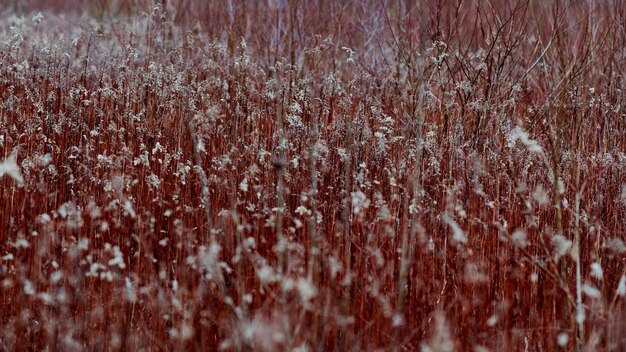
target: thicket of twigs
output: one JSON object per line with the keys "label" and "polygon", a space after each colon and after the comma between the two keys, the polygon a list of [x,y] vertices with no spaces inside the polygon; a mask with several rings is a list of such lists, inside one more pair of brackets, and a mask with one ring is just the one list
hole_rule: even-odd
{"label": "thicket of twigs", "polygon": [[128,1],[44,1],[4,2],[0,30],[0,350],[155,350],[289,350],[488,351],[623,350],[626,345],[626,58],[626,4],[622,1],[329,1]]}

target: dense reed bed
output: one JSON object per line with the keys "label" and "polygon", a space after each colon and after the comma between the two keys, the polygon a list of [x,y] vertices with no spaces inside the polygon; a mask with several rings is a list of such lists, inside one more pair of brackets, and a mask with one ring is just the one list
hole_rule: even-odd
{"label": "dense reed bed", "polygon": [[625,350],[626,317],[626,4],[622,1],[286,1],[98,1],[8,1],[0,19],[0,350],[100,351],[277,350],[492,351]]}

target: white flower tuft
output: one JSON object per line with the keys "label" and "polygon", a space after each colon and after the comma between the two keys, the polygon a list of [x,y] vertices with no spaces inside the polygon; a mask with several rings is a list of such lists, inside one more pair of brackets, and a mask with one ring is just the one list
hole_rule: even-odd
{"label": "white flower tuft", "polygon": [[466,244],[468,241],[467,237],[464,232],[460,227],[458,223],[453,219],[446,214],[444,214],[441,218],[443,222],[449,225],[452,230],[452,240],[455,242],[459,243]]}
{"label": "white flower tuft", "polygon": [[600,264],[600,263],[595,262],[591,264],[591,276],[599,280],[602,280],[603,278],[603,270],[601,265]]}
{"label": "white flower tuft", "polygon": [[297,288],[303,303],[307,303],[308,302],[317,295],[317,290],[315,286],[309,280],[302,278],[300,278],[297,283]]}
{"label": "white flower tuft", "polygon": [[368,208],[370,204],[370,201],[362,191],[356,191],[358,192],[353,192],[351,193],[352,203],[353,212],[356,216],[357,215],[361,214],[364,210]]}
{"label": "white flower tuft", "polygon": [[523,249],[527,246],[528,246],[527,235],[526,231],[522,229],[516,229],[511,236],[511,240],[512,240],[514,246],[518,248]]}
{"label": "white flower tuft", "polygon": [[0,163],[0,177],[4,176],[5,174],[12,178],[17,182],[20,187],[23,185],[24,181],[19,167],[16,160],[16,155],[14,152],[9,158]]}
{"label": "white flower tuft", "polygon": [[554,260],[555,262],[559,260],[560,258],[568,253],[572,247],[572,242],[568,240],[568,239],[561,235],[555,235],[552,239],[552,243],[555,249]]}
{"label": "white flower tuft", "polygon": [[257,275],[259,279],[262,284],[266,284],[271,283],[276,281],[276,276],[274,272],[273,268],[267,265],[263,265],[260,269],[257,270]]}
{"label": "white flower tuft", "polygon": [[126,298],[129,302],[134,303],[137,301],[137,297],[135,289],[131,279],[128,277],[126,277],[125,280],[126,294]]}
{"label": "white flower tuft", "polygon": [[622,297],[626,296],[626,275],[623,275],[620,280],[616,291],[617,295],[621,296]]}
{"label": "white flower tuft", "polygon": [[566,347],[569,341],[569,335],[566,333],[560,333],[557,337],[557,344],[561,347]]}
{"label": "white flower tuft", "polygon": [[544,185],[538,184],[535,188],[532,194],[532,197],[539,206],[544,206],[548,204],[549,203],[549,199],[548,195],[543,186]]}
{"label": "white flower tuft", "polygon": [[518,126],[511,131],[508,137],[509,141],[509,147],[513,147],[516,141],[520,141],[530,152],[537,153],[542,153],[543,151],[541,147],[536,140],[530,139],[528,133]]}
{"label": "white flower tuft", "polygon": [[601,297],[601,293],[596,287],[591,284],[587,283],[585,283],[582,288],[583,293],[584,293],[591,298],[595,298],[596,299]]}

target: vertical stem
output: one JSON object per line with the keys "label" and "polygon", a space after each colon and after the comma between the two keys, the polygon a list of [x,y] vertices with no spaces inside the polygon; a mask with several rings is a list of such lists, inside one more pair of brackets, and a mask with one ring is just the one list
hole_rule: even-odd
{"label": "vertical stem", "polygon": [[584,339],[584,328],[585,312],[582,300],[582,294],[580,252],[580,192],[581,194],[580,185],[580,169],[577,161],[575,168],[575,181],[576,185],[575,206],[574,221],[575,219],[574,236],[574,253],[576,269],[576,315],[577,329],[576,348],[577,352],[582,351]]}
{"label": "vertical stem", "polygon": [[308,279],[312,282],[316,263],[316,258],[319,252],[316,228],[317,214],[317,206],[316,201],[318,184],[316,164],[316,151],[318,139],[318,118],[317,114],[314,114],[313,119],[313,131],[309,154],[311,185],[310,195],[311,214],[309,220],[309,230],[311,239],[310,258],[308,269]]}
{"label": "vertical stem", "polygon": [[[278,256],[278,264],[277,273],[278,279],[282,282],[288,273],[286,266],[288,259],[287,241],[284,236],[283,221],[283,213],[285,206],[284,197],[283,174],[284,165],[282,145],[285,143],[283,134],[282,113],[282,105],[284,101],[284,93],[281,102],[281,111],[277,111],[276,131],[277,129],[278,140],[273,162],[277,175],[277,201],[278,209],[276,221],[277,239],[276,251]],[[282,320],[283,328],[287,341],[287,349],[290,350],[292,345],[292,338],[288,315],[286,310],[287,302],[287,293],[283,285],[280,285],[281,289],[280,302],[283,308],[282,315]]]}
{"label": "vertical stem", "polygon": [[[417,108],[413,111],[413,115],[417,115],[418,122],[417,129],[417,155],[412,180],[413,186],[411,191],[413,199],[409,199],[408,194],[409,190],[405,189],[403,202],[405,206],[403,218],[404,223],[402,231],[402,251],[398,282],[398,296],[394,320],[393,334],[392,338],[394,352],[398,350],[398,339],[401,326],[404,325],[404,304],[408,279],[408,273],[412,263],[413,255],[413,249],[418,226],[418,214],[417,207],[421,192],[421,169],[423,146],[423,128],[425,118],[423,108],[424,86],[424,82],[419,82]],[[421,66],[420,79],[423,79],[425,66]],[[409,223],[409,215],[410,217],[410,226]]]}

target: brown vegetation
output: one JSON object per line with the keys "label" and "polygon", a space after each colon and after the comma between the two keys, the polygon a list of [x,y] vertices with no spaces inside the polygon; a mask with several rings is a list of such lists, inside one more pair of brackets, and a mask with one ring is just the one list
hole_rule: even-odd
{"label": "brown vegetation", "polygon": [[0,350],[178,350],[296,350],[485,351],[624,350],[626,320],[626,4],[622,0],[596,1],[288,1],[137,1],[43,2],[5,2],[0,28]]}

